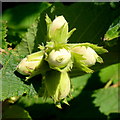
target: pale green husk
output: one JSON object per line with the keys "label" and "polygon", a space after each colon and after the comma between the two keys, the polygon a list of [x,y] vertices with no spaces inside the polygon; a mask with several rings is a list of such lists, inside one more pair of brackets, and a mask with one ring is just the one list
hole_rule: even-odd
{"label": "pale green husk", "polygon": [[63,72],[53,71],[54,70],[47,72],[46,76],[45,77],[45,84],[47,95],[47,96],[51,97],[54,101],[55,103],[58,102],[63,99],[66,98],[67,94],[68,95],[70,91],[70,79],[67,72]]}

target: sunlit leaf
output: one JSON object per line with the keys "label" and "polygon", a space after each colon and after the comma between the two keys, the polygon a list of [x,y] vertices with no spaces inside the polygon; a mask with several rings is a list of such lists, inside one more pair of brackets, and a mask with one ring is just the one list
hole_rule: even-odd
{"label": "sunlit leaf", "polygon": [[99,75],[101,81],[105,83],[106,82],[110,80],[112,80],[113,83],[115,83],[119,81],[120,81],[119,75],[117,74],[120,74],[120,70],[119,67],[120,63],[118,64],[114,64],[104,68],[100,70]]}
{"label": "sunlit leaf", "polygon": [[120,37],[120,15],[118,18],[113,21],[112,25],[110,25],[110,26],[104,37],[104,40],[108,41],[116,38]]}
{"label": "sunlit leaf", "polygon": [[119,104],[118,97],[119,96],[118,93],[118,88],[116,87],[117,88],[109,87],[111,88],[103,89],[96,90],[94,94],[93,93],[93,97],[95,97],[94,101],[93,102],[97,108],[98,106],[99,108],[99,110],[106,115],[109,115],[111,113],[116,113],[114,112],[118,113],[119,112],[120,114],[120,111],[118,111]]}

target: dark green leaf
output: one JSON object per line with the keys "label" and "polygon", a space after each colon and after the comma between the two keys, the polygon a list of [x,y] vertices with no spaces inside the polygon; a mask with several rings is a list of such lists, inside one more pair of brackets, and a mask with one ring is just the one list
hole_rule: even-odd
{"label": "dark green leaf", "polygon": [[34,2],[32,3],[30,3],[19,5],[15,7],[8,9],[5,11],[4,10],[3,16],[3,20],[8,21],[8,27],[14,29],[20,29],[18,30],[30,27],[32,25],[36,18],[37,17],[47,8],[51,5],[50,4],[46,2],[37,2],[39,3]]}
{"label": "dark green leaf", "polygon": [[119,16],[120,10],[120,8],[115,11],[112,10],[109,4],[110,3],[106,3],[102,5],[96,5],[93,3],[86,3],[78,2],[80,3],[75,3],[68,6],[63,6],[58,3],[55,3],[55,10],[53,12],[54,15],[63,15],[69,23],[70,29],[75,28],[76,28],[76,30],[71,37],[70,36],[69,42],[87,42],[101,44],[103,42],[102,39],[103,36],[106,31],[116,17]]}
{"label": "dark green leaf", "polygon": [[41,97],[36,96],[32,97],[26,96],[24,96],[20,98],[18,102],[18,104],[19,104],[23,107],[29,107],[34,104],[45,104],[46,103],[53,104],[53,100],[51,98],[47,98],[46,100]]}
{"label": "dark green leaf", "polygon": [[2,118],[5,119],[27,119],[31,120],[31,118],[29,114],[26,110],[21,107],[17,105],[11,105],[13,106],[9,106],[3,113],[3,114]]}

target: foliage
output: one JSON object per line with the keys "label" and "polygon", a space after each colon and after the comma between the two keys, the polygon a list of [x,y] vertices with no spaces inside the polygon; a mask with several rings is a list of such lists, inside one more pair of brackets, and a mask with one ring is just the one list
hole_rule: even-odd
{"label": "foliage", "polygon": [[[0,98],[4,103],[6,99],[18,96],[19,98],[17,102],[13,101],[13,105],[9,105],[3,113],[5,119],[9,114],[11,118],[16,112],[10,113],[11,109],[17,111],[22,111],[20,115],[21,117],[25,115],[26,118],[33,118],[31,119],[39,118],[43,119],[47,118],[62,119],[67,119],[71,118],[75,119],[84,118],[99,118],[103,119],[108,118],[112,119],[111,114],[116,113],[116,114],[120,113],[120,109],[118,107],[118,94],[119,84],[120,78],[118,77],[119,71],[118,53],[117,48],[117,43],[119,36],[120,25],[119,18],[120,9],[118,3],[113,6],[111,6],[115,4],[107,3],[102,4],[96,3],[72,3],[69,5],[65,5],[61,3],[50,3],[29,3],[17,6],[13,8],[8,9],[3,12],[3,21],[7,21],[7,24],[2,23],[2,43],[3,41],[2,48],[7,50],[1,54],[3,68],[0,70],[2,79],[2,93],[0,93]],[[68,43],[88,42],[84,44],[93,43],[104,46],[109,52],[101,56],[105,62],[102,65],[98,63],[95,66],[91,67],[94,71],[94,73],[89,73],[92,69],[84,69],[89,72],[86,74],[76,69],[68,73],[71,77],[72,88],[70,98],[67,98],[69,102],[70,106],[62,105],[63,109],[59,110],[54,106],[52,101],[49,99],[46,100],[40,97],[44,92],[44,88],[42,88],[41,76],[34,77],[29,81],[25,81],[25,77],[20,75],[16,71],[16,67],[21,60],[23,58],[27,55],[36,51],[38,51],[38,44],[45,44],[47,27],[45,21],[46,12],[52,20],[55,16],[63,15],[69,23],[69,28],[77,28],[73,35],[69,39]],[[94,45],[92,49],[97,49]],[[100,48],[97,52],[101,52]],[[77,56],[78,58],[81,56]],[[117,118],[117,116],[114,117]]]}
{"label": "foliage", "polygon": [[[24,94],[22,93],[26,93],[29,92],[33,94],[35,93],[35,91],[32,85],[28,85],[24,84],[24,83],[20,78],[15,75],[16,66],[17,66],[20,60],[20,56],[19,56],[14,53],[13,54],[10,50],[10,52],[6,54],[4,52],[2,55],[2,61],[3,67],[1,73],[2,71],[2,96],[1,94],[2,98],[0,98],[0,100],[5,100],[7,98],[15,96],[20,96]],[[33,92],[32,90],[33,88]]]}
{"label": "foliage", "polygon": [[[118,104],[118,88],[114,88],[110,87],[111,88],[104,89],[100,89],[96,91],[95,92],[93,95],[95,97],[96,97],[94,101],[94,102],[96,106],[100,106],[99,110],[103,113],[107,115],[111,113],[119,112],[118,109],[119,104],[118,106],[119,102]],[[106,106],[107,103],[107,108]]]}
{"label": "foliage", "polygon": [[3,117],[4,118],[10,119],[8,118],[17,119],[15,118],[19,119],[17,118],[25,119],[26,119],[26,118],[31,120],[31,117],[30,117],[28,112],[19,106],[15,105],[13,106],[11,106],[4,112]]}
{"label": "foliage", "polygon": [[35,21],[28,30],[25,34],[21,41],[15,48],[16,49],[17,49],[18,54],[25,54],[26,55],[32,53],[34,47],[34,43],[37,31],[37,29],[39,18],[35,20]]}
{"label": "foliage", "polygon": [[104,40],[110,40],[120,37],[120,28],[119,30],[120,26],[120,16],[115,20],[114,20],[112,24],[109,28],[104,37]]}
{"label": "foliage", "polygon": [[3,48],[1,47],[6,48],[7,48],[8,42],[6,41],[7,31],[7,22],[5,21],[0,21],[1,26],[0,27],[0,33],[2,40],[1,38],[2,44],[0,44],[1,46],[0,47]]}

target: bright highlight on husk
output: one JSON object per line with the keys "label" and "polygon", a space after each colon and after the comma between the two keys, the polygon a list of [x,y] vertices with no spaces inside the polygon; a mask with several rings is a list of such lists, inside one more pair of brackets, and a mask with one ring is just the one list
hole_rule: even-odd
{"label": "bright highlight on husk", "polygon": [[71,58],[71,54],[70,51],[69,51],[65,49],[60,49],[56,51],[54,49],[49,53],[48,58],[47,60],[50,66],[55,67],[63,68],[64,67],[67,65]]}
{"label": "bright highlight on husk", "polygon": [[74,52],[78,54],[82,55],[82,57],[86,59],[83,60],[81,61],[85,63],[85,65],[90,66],[95,65],[96,62],[98,57],[97,53],[92,49],[93,48],[82,46],[78,46],[80,47],[74,47],[72,50],[72,52]]}

